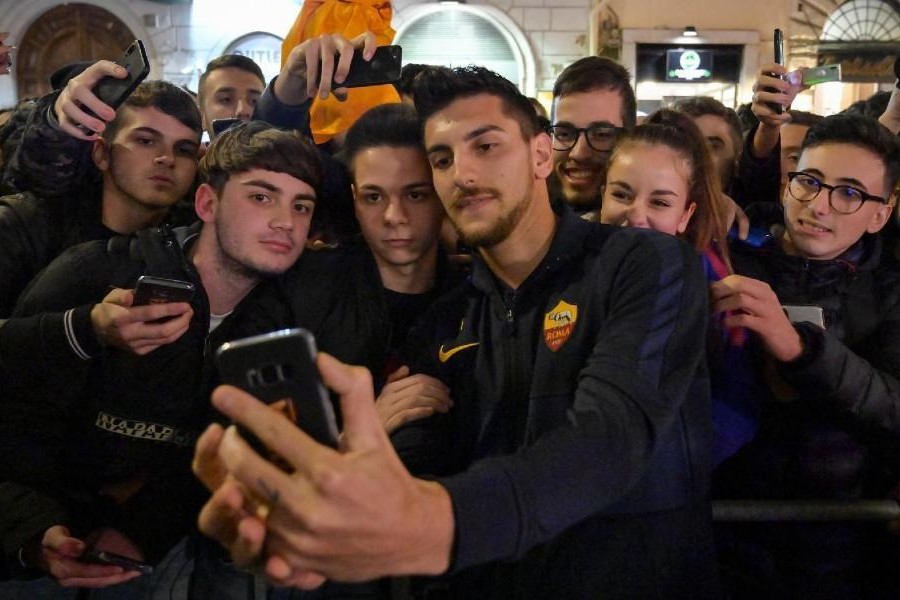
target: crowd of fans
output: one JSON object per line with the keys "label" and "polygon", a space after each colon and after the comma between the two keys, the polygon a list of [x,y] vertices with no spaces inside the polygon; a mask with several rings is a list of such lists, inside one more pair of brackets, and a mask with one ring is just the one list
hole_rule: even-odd
{"label": "crowd of fans", "polygon": [[[209,62],[196,95],[165,81],[145,81],[115,110],[91,92],[101,78],[124,76],[109,60],[71,65],[54,74],[52,94],[19,102],[0,127],[0,407],[0,598],[885,598],[900,595],[900,540],[885,518],[763,522],[713,522],[711,506],[718,500],[835,503],[897,499],[900,493],[900,250],[895,208],[900,177],[900,88],[827,117],[789,109],[800,88],[779,64],[761,66],[750,105],[737,112],[708,97],[683,98],[639,121],[628,70],[608,58],[586,57],[564,68],[554,86],[551,114],[489,69],[407,65],[396,86],[403,103],[375,105],[344,132],[316,146],[311,140],[309,105],[344,80],[351,53],[372,57],[375,37],[326,35],[302,42],[268,84],[252,59],[228,55]],[[311,331],[321,352],[317,364],[344,424],[339,449],[317,445],[286,419],[233,388],[218,386],[214,351],[224,342],[295,326]],[[135,304],[134,283],[144,274],[192,283],[195,295],[187,302]],[[241,423],[279,456],[255,453],[228,422]],[[142,562],[147,569],[99,560],[101,550]],[[241,122],[218,134],[212,121],[227,118]],[[9,52],[0,34],[0,65]]]}

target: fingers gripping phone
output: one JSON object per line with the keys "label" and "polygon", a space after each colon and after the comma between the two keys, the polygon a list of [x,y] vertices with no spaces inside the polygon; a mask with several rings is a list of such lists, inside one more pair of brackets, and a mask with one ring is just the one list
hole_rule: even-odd
{"label": "fingers gripping phone", "polygon": [[[777,27],[774,31],[774,57],[777,64],[784,66],[785,64],[784,41],[783,31]],[[782,114],[784,109],[780,104],[774,102],[770,102],[766,104],[774,111],[779,114]],[[781,91],[774,88],[765,88],[768,91],[777,93]],[[778,77],[783,79],[782,75]]]}
{"label": "fingers gripping phone", "polygon": [[[124,55],[115,62],[127,70],[126,78],[121,79],[109,76],[102,78],[95,86],[92,91],[100,100],[114,109],[118,108],[148,75],[150,71],[150,67],[145,48],[142,40],[135,40],[125,51]],[[88,108],[82,106],[83,111],[96,118],[95,113]],[[78,125],[82,130],[90,134],[96,133],[82,125]]]}
{"label": "fingers gripping phone", "polygon": [[[342,83],[332,82],[332,89],[344,87],[349,88],[388,84],[398,81],[400,77],[402,57],[402,48],[398,45],[379,46],[370,61],[366,61],[363,57],[360,49],[355,50],[346,79]],[[319,72],[321,73],[321,63]]]}
{"label": "fingers gripping phone", "polygon": [[190,302],[193,298],[195,287],[191,282],[145,275],[138,278],[134,291],[133,306],[137,306],[175,302]]}
{"label": "fingers gripping phone", "polygon": [[320,381],[315,363],[316,347],[312,334],[304,329],[295,328],[282,330],[225,343],[216,352],[217,365],[223,382],[247,391],[285,416],[320,443],[337,448],[338,433],[334,411],[329,395]]}

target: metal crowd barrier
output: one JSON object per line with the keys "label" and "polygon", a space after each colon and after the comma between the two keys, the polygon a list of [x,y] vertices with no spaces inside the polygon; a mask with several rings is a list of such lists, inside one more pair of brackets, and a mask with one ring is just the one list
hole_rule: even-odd
{"label": "metal crowd barrier", "polygon": [[717,500],[712,503],[713,520],[717,522],[802,522],[831,521],[890,521],[900,519],[900,501],[886,500],[831,501],[805,500],[799,501],[741,500]]}

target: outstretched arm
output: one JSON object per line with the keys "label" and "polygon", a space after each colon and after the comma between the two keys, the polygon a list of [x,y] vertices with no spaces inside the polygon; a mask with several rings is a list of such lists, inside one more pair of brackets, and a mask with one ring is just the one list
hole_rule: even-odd
{"label": "outstretched arm", "polygon": [[[9,159],[5,179],[15,190],[32,192],[40,196],[66,199],[94,168],[90,155],[91,141],[98,139],[99,135],[87,133],[77,125],[84,125],[89,131],[102,132],[117,112],[97,98],[91,90],[104,76],[123,77],[127,74],[124,68],[110,61],[98,61],[70,80],[63,89],[42,97],[37,103],[24,129],[22,139],[16,150]],[[98,117],[91,117],[84,111],[84,107],[90,108]]]}

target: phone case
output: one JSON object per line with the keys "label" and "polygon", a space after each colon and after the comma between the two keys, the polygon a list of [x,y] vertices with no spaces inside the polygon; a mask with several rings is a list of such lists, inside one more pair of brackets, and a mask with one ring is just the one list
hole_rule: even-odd
{"label": "phone case", "polygon": [[135,40],[126,50],[123,56],[116,62],[128,70],[128,75],[124,80],[111,77],[105,77],[99,81],[93,90],[94,94],[105,103],[114,108],[118,108],[122,103],[149,74],[150,67],[145,48],[142,40]]}
{"label": "phone case", "polygon": [[[127,78],[121,79],[107,76],[101,79],[92,90],[97,97],[112,108],[117,109],[146,77],[149,73],[150,67],[145,48],[142,40],[135,40],[126,50],[122,58],[115,62],[120,65],[124,66],[128,73]],[[95,132],[82,124],[76,126],[88,135],[93,135]],[[91,109],[85,106],[80,107],[89,115],[94,117],[98,116]]]}
{"label": "phone case", "polygon": [[216,119],[212,120],[211,124],[214,136],[217,136],[231,128],[243,122],[243,120],[239,118],[226,118],[222,119]]}
{"label": "phone case", "polygon": [[[784,43],[783,31],[777,28],[774,31],[774,58],[776,63],[785,66]],[[779,104],[772,102],[766,104],[774,111],[779,114],[783,113],[784,108]],[[770,91],[777,92],[778,90],[771,88],[766,88]]]}
{"label": "phone case", "polygon": [[225,343],[216,352],[217,365],[223,382],[244,390],[281,412],[317,441],[333,447],[337,446],[338,433],[334,411],[328,393],[320,381],[315,363],[316,348],[313,336],[307,330],[297,328],[283,330]]}
{"label": "phone case", "polygon": [[133,306],[174,302],[190,302],[193,297],[195,287],[192,283],[184,281],[145,275],[138,278],[134,292]]}
{"label": "phone case", "polygon": [[393,83],[399,80],[400,76],[402,57],[402,49],[399,45],[379,46],[370,61],[365,61],[360,51],[355,51],[353,57],[347,77],[344,82],[340,83],[333,82],[332,88],[344,87],[349,88]]}
{"label": "phone case", "polygon": [[789,320],[794,323],[809,322],[825,329],[824,315],[824,311],[822,307],[811,305],[781,305],[787,315]]}

